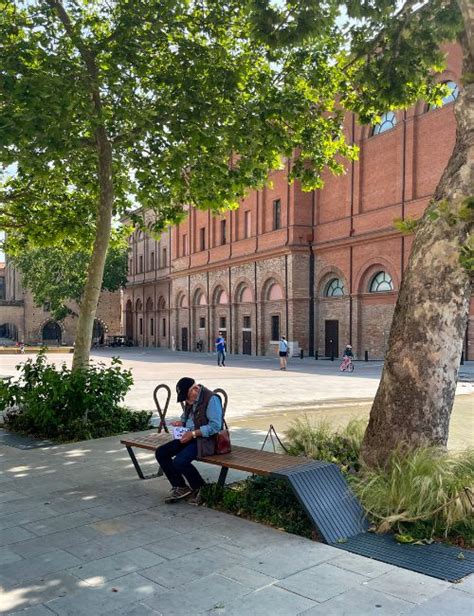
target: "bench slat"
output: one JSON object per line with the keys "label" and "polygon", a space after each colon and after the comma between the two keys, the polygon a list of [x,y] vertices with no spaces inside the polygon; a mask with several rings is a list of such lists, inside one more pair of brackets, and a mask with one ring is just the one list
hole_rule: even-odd
{"label": "bench slat", "polygon": [[128,438],[120,439],[122,444],[128,447],[135,447],[144,449],[154,451],[160,446],[173,439],[170,434],[164,432],[160,433],[154,433],[141,436],[136,436]]}
{"label": "bench slat", "polygon": [[240,446],[232,446],[232,450],[229,454],[208,456],[199,461],[231,469],[240,470],[256,474],[264,475],[269,474],[281,468],[295,467],[309,463],[307,458],[290,456],[273,452],[262,451]]}

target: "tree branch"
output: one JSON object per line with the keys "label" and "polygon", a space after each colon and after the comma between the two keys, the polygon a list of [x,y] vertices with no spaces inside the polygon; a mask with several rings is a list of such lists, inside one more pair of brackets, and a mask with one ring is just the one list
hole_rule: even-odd
{"label": "tree branch", "polygon": [[[380,44],[386,32],[386,28],[383,28],[370,43],[369,47],[352,58],[347,64],[343,66],[341,70],[345,71],[362,58],[375,52]],[[399,33],[399,37],[402,34],[404,27],[410,18],[414,13],[405,14],[418,3],[418,0],[406,0],[405,4],[401,8],[393,17],[397,21],[405,17],[405,21],[400,22]]]}

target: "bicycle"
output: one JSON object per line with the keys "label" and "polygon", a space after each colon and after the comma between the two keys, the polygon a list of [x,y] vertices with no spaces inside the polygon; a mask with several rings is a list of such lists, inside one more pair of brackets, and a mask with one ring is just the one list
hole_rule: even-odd
{"label": "bicycle", "polygon": [[342,361],[339,367],[340,371],[354,372],[354,364],[351,357],[347,356],[345,356]]}

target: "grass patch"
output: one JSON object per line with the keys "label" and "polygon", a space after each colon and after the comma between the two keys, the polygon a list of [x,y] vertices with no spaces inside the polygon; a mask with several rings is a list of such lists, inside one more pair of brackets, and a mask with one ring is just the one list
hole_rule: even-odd
{"label": "grass patch", "polygon": [[474,449],[457,454],[451,453],[438,448],[423,447],[409,452],[396,451],[392,455],[385,469],[362,468],[360,473],[351,481],[351,486],[381,533],[391,529],[406,538],[429,539],[436,537],[450,538],[457,543],[470,547],[474,547],[474,517],[473,513],[474,499]]}

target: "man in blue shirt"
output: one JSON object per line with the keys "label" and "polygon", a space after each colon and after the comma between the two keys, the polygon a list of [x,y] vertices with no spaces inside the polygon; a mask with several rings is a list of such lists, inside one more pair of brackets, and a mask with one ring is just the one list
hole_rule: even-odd
{"label": "man in blue shirt", "polygon": [[172,426],[184,426],[187,430],[180,439],[176,439],[158,448],[155,453],[157,461],[171,485],[171,494],[165,499],[165,503],[173,503],[190,496],[197,501],[200,489],[205,483],[199,472],[192,463],[198,456],[198,440],[205,440],[211,445],[215,440],[215,435],[222,429],[223,419],[222,405],[219,396],[202,385],[195,383],[194,379],[185,376],[177,382],[176,389],[178,402],[185,402],[182,416],[180,421],[172,422]]}
{"label": "man in blue shirt", "polygon": [[216,339],[215,343],[217,354],[217,365],[220,366],[225,366],[225,361],[226,357],[225,350],[225,340],[222,335],[222,332],[219,332],[218,336]]}

